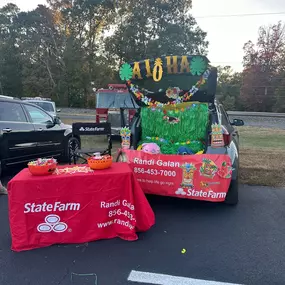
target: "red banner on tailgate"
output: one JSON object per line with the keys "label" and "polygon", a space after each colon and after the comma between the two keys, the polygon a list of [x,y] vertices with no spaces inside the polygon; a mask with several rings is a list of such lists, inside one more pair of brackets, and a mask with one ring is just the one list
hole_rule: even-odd
{"label": "red banner on tailgate", "polygon": [[128,162],[141,186],[145,193],[152,194],[209,201],[218,202],[224,201],[230,184],[232,171],[231,162],[229,155],[212,155],[208,154],[198,155],[187,155],[183,156],[175,155],[153,155],[145,153],[141,151],[129,150],[124,150],[128,160]]}

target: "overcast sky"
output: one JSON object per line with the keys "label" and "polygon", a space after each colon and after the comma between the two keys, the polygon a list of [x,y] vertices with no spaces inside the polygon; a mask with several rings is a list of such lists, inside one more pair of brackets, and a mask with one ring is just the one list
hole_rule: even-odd
{"label": "overcast sky", "polygon": [[[280,20],[285,22],[285,0],[203,0],[193,0],[193,8],[192,13],[196,18],[199,25],[208,34],[207,38],[210,43],[208,56],[213,65],[231,65],[234,69],[239,71],[242,69],[243,47],[244,43],[249,40],[256,41],[258,34],[258,28],[263,25],[267,25],[276,23]],[[23,10],[30,10],[34,8],[39,4],[44,4],[46,0],[0,0],[0,7],[10,2],[17,4]],[[268,13],[274,13],[276,12],[284,12],[283,15],[274,15],[242,17],[223,17],[213,18],[209,17],[203,18],[204,16],[225,15],[247,14]]]}

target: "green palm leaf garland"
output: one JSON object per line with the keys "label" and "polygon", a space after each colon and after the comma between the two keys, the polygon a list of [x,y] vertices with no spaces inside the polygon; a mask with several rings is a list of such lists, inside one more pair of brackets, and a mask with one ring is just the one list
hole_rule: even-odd
{"label": "green palm leaf garland", "polygon": [[133,71],[131,65],[127,63],[124,63],[120,68],[119,73],[121,80],[126,81],[131,79],[133,74]]}
{"label": "green palm leaf garland", "polygon": [[[190,149],[195,153],[204,149],[203,141],[206,135],[208,124],[208,105],[205,103],[192,103],[189,107],[175,110],[170,110],[165,112],[161,109],[147,108],[141,108],[142,130],[142,139],[140,144],[153,142],[159,145],[163,154],[177,154],[179,147],[184,146]],[[171,123],[164,117],[174,117],[178,119],[176,124]]]}
{"label": "green palm leaf garland", "polygon": [[207,63],[204,58],[203,58],[199,56],[197,57],[193,57],[190,63],[190,68],[192,75],[196,75],[200,76],[201,75],[206,71],[207,67]]}

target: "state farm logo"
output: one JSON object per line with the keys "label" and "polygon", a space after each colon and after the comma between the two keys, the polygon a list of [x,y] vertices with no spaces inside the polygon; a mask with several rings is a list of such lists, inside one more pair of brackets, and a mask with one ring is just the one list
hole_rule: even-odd
{"label": "state farm logo", "polygon": [[187,189],[185,188],[178,188],[176,192],[175,190],[175,194],[178,195],[190,197],[202,198],[219,199],[217,200],[225,199],[227,194],[227,192],[216,192],[212,190],[205,191],[201,190],[196,190],[192,188]]}
{"label": "state farm logo", "polygon": [[55,212],[60,211],[58,212],[69,211],[79,211],[81,206],[80,203],[74,203],[68,202],[70,203],[63,203],[58,201],[51,204],[52,203],[43,202],[42,204],[30,203],[26,203],[24,206],[24,213],[26,214],[31,213],[50,212]]}
{"label": "state farm logo", "polygon": [[37,226],[37,228],[38,232],[45,233],[46,233],[52,232],[61,233],[66,231],[68,227],[66,223],[62,222],[60,222],[60,218],[58,215],[52,214],[45,217],[45,223],[42,223]]}
{"label": "state farm logo", "polygon": [[185,189],[181,188],[178,188],[178,189],[175,193],[176,195],[180,195],[184,196],[188,194],[183,190]]}
{"label": "state farm logo", "polygon": [[81,127],[79,130],[79,131],[84,132],[88,131],[92,132],[93,131],[97,132],[101,132],[105,130],[105,129],[104,127],[98,128],[100,127]]}

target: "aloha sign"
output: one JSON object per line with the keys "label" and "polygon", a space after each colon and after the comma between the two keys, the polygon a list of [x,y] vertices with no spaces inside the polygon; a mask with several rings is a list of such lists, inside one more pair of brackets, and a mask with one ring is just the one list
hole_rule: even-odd
{"label": "aloha sign", "polygon": [[204,56],[196,55],[194,56],[171,56],[159,57],[155,59],[147,59],[140,61],[136,61],[132,63],[124,63],[120,68],[119,74],[122,80],[127,81],[132,79],[136,79],[140,80],[150,78],[152,77],[155,82],[160,81],[164,75],[181,74],[191,74],[194,76],[200,76],[208,69],[209,65],[209,60]]}

